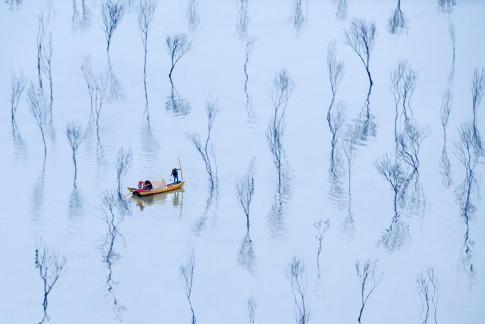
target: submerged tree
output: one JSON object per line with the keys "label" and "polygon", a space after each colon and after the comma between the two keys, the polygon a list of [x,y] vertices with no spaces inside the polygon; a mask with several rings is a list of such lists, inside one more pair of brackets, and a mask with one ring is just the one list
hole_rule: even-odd
{"label": "submerged tree", "polygon": [[217,172],[217,168],[213,144],[211,142],[211,138],[212,130],[214,123],[218,110],[216,103],[210,101],[206,103],[206,111],[208,123],[207,124],[207,134],[206,138],[204,142],[202,142],[200,136],[196,134],[188,134],[189,139],[192,143],[201,157],[204,163],[205,168],[209,178],[210,190],[211,194],[217,187],[218,179]]}
{"label": "submerged tree", "polygon": [[247,172],[237,183],[235,188],[236,196],[238,200],[239,204],[245,215],[246,219],[246,227],[247,233],[249,236],[250,226],[250,209],[254,193],[255,188],[254,179],[254,170],[253,172],[254,164],[254,158],[250,164]]}
{"label": "submerged tree", "polygon": [[196,318],[194,310],[191,299],[192,290],[194,274],[195,264],[195,259],[192,250],[189,254],[189,258],[186,264],[179,266],[179,271],[184,287],[185,294],[189,305],[192,316],[191,320],[191,324],[196,324]]}
{"label": "submerged tree", "polygon": [[15,117],[19,103],[21,97],[25,89],[26,83],[26,82],[23,76],[21,75],[12,74],[11,76],[10,105],[10,113],[12,125],[15,123]]}
{"label": "submerged tree", "polygon": [[357,319],[359,324],[363,323],[362,322],[362,316],[368,301],[370,297],[374,292],[380,282],[382,278],[383,272],[377,271],[377,261],[371,261],[367,260],[363,265],[358,261],[356,262],[355,267],[357,276],[360,282],[360,288],[361,304],[358,317]]}
{"label": "submerged tree", "polygon": [[266,136],[270,150],[272,154],[273,162],[277,172],[278,184],[278,192],[281,193],[282,188],[285,175],[284,172],[285,155],[283,145],[283,137],[285,129],[285,115],[289,97],[294,87],[294,85],[286,70],[281,70],[275,77],[273,81],[271,97],[272,95],[273,112],[272,117],[267,128]]}
{"label": "submerged tree", "polygon": [[117,189],[118,197],[120,198],[124,198],[122,192],[121,193],[122,183],[122,177],[126,175],[127,173],[132,160],[132,153],[131,149],[125,150],[127,149],[121,148],[120,148],[118,152],[117,160],[116,165],[116,169]]}
{"label": "submerged tree", "polygon": [[374,46],[376,31],[376,27],[375,23],[369,23],[362,19],[354,19],[351,23],[350,28],[345,33],[345,42],[357,55],[361,61],[366,71],[369,82],[369,86],[363,111],[360,114],[358,121],[362,139],[365,139],[369,136],[375,136],[375,123],[373,122],[370,110],[370,100],[373,84],[370,68],[370,59]]}
{"label": "submerged tree", "polygon": [[429,268],[427,271],[421,274],[417,278],[417,284],[418,292],[420,296],[422,306],[420,316],[423,324],[431,323],[431,318],[433,318],[433,323],[437,324],[437,311],[438,299],[439,281],[435,276],[433,268]]}
{"label": "submerged tree", "polygon": [[248,306],[248,312],[249,320],[249,324],[255,324],[256,313],[257,305],[253,298],[251,297],[249,297],[247,302]]}
{"label": "submerged tree", "polygon": [[48,81],[49,89],[49,124],[53,125],[52,124],[53,118],[53,88],[52,65],[52,55],[53,51],[52,46],[52,37],[49,32],[47,44],[44,47],[42,59],[42,70],[46,75]]}
{"label": "submerged tree", "polygon": [[50,318],[47,313],[48,303],[48,297],[60,277],[63,273],[64,268],[66,263],[66,259],[64,257],[60,257],[57,253],[50,251],[42,242],[35,248],[35,267],[38,271],[43,285],[43,310],[44,314],[42,319],[39,323],[43,323]]}
{"label": "submerged tree", "polygon": [[481,137],[479,133],[477,121],[477,114],[478,108],[481,102],[483,91],[485,87],[485,69],[483,68],[481,69],[475,69],[474,72],[472,82],[472,98],[473,126],[473,135],[474,139],[475,149],[480,155],[484,153],[483,152]]}
{"label": "submerged tree", "polygon": [[37,66],[38,86],[41,92],[42,90],[43,92],[43,70],[42,72],[43,66],[42,68],[43,60],[43,51],[44,41],[46,33],[45,29],[46,27],[46,20],[43,13],[41,13],[38,18],[38,28],[36,41],[37,57]]}
{"label": "submerged tree", "polygon": [[191,43],[188,39],[185,34],[178,34],[172,37],[167,37],[166,41],[167,49],[169,55],[171,60],[171,67],[169,73],[169,80],[173,88],[173,83],[172,76],[174,69],[179,60],[191,49]]}
{"label": "submerged tree", "polygon": [[138,23],[140,31],[143,44],[144,54],[144,65],[143,71],[144,81],[145,99],[145,103],[147,107],[148,105],[147,85],[146,78],[147,54],[148,38],[149,28],[151,23],[153,19],[154,13],[156,7],[156,3],[152,0],[140,0],[139,6],[138,17]]}
{"label": "submerged tree", "polygon": [[337,5],[336,16],[338,20],[343,21],[345,20],[347,16],[348,8],[347,0],[335,0],[337,1]]}
{"label": "submerged tree", "polygon": [[245,51],[245,59],[243,67],[244,72],[245,76],[244,91],[246,98],[246,109],[247,115],[251,118],[254,113],[252,107],[250,98],[248,90],[248,85],[249,77],[248,68],[250,57],[254,48],[254,44],[256,40],[253,37],[246,42]]}
{"label": "submerged tree", "polygon": [[321,273],[320,268],[320,256],[323,249],[323,240],[327,231],[328,230],[330,225],[330,221],[328,219],[324,221],[323,222],[321,218],[318,222],[315,222],[314,226],[316,231],[317,249],[316,263],[317,265],[317,278],[320,278]]}
{"label": "submerged tree", "polygon": [[449,119],[451,108],[452,95],[449,89],[443,94],[442,104],[440,110],[440,119],[442,127],[443,133],[443,146],[440,161],[442,180],[443,184],[447,187],[451,186],[452,181],[451,170],[451,164],[448,156],[447,149],[447,132],[446,130]]}
{"label": "submerged tree", "polygon": [[331,91],[331,99],[326,116],[328,124],[330,129],[332,129],[331,122],[331,116],[339,84],[342,78],[343,73],[344,65],[343,61],[338,61],[336,57],[336,45],[334,41],[328,45],[327,52],[327,67],[329,75],[329,80]]}
{"label": "submerged tree", "polygon": [[72,151],[72,158],[74,166],[74,183],[76,183],[77,175],[77,151],[81,142],[83,138],[82,130],[80,126],[75,122],[71,121],[67,126],[66,129],[66,135],[70,146]]}
{"label": "submerged tree", "polygon": [[393,161],[386,155],[380,160],[376,162],[376,167],[378,171],[389,184],[391,186],[393,193],[393,206],[394,214],[392,218],[391,225],[385,231],[382,237],[381,242],[386,249],[390,251],[400,247],[407,239],[408,225],[401,221],[400,216],[398,203],[408,182],[408,178],[405,170],[398,160]]}
{"label": "submerged tree", "polygon": [[112,39],[113,34],[119,25],[122,19],[123,15],[125,11],[125,4],[123,0],[104,0],[101,7],[101,15],[105,34],[106,42],[106,50],[109,58],[110,47]]}
{"label": "submerged tree", "polygon": [[388,21],[388,24],[389,32],[393,34],[399,33],[406,29],[406,19],[404,14],[401,8],[401,0],[397,0],[396,7],[395,7],[391,16]]}
{"label": "submerged tree", "polygon": [[32,82],[28,90],[28,97],[30,105],[30,110],[33,116],[41,134],[41,137],[44,149],[44,164],[46,157],[47,151],[45,135],[46,117],[46,111],[44,98],[40,89],[35,86]]}
{"label": "submerged tree", "polygon": [[310,317],[310,312],[308,304],[306,300],[306,290],[307,284],[306,279],[304,275],[304,265],[302,261],[295,257],[294,257],[292,261],[288,267],[286,275],[290,283],[290,287],[294,298],[295,310],[295,320],[297,324],[308,324]]}
{"label": "submerged tree", "polygon": [[473,276],[474,272],[473,257],[473,242],[470,237],[470,221],[477,209],[475,202],[479,192],[479,185],[476,176],[476,168],[479,163],[480,156],[476,150],[476,145],[474,135],[473,124],[465,124],[460,127],[459,133],[460,135],[460,141],[456,144],[457,152],[457,156],[464,168],[465,173],[463,181],[456,190],[457,200],[460,210],[460,214],[463,219],[465,226],[464,241],[462,249],[463,257],[463,264],[468,273]]}
{"label": "submerged tree", "polygon": [[291,16],[292,24],[294,28],[298,31],[300,30],[303,25],[305,18],[303,12],[303,0],[293,0],[293,4]]}

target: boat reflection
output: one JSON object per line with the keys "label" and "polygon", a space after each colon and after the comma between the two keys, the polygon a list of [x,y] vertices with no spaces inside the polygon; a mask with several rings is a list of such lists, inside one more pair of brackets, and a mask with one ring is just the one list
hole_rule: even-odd
{"label": "boat reflection", "polygon": [[148,196],[139,196],[131,195],[130,202],[135,202],[142,212],[145,207],[155,205],[165,205],[167,202],[167,198],[172,205],[172,206],[176,208],[183,207],[183,197],[184,189],[177,189],[179,190],[174,190],[170,192],[157,194]]}

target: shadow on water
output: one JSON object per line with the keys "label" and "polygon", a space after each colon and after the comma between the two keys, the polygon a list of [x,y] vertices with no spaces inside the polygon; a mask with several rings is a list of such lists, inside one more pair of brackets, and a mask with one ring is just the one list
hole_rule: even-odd
{"label": "shadow on water", "polygon": [[70,219],[72,220],[77,219],[82,216],[83,212],[83,198],[80,190],[76,183],[74,183],[73,186],[71,194],[69,200],[69,207],[68,205]]}
{"label": "shadow on water", "polygon": [[268,219],[269,227],[272,238],[282,239],[286,232],[286,223],[285,218],[287,205],[290,198],[290,194],[289,183],[290,179],[288,173],[287,168],[281,170],[284,174],[279,178],[282,179],[278,181],[276,189],[273,198],[272,206],[268,215]]}
{"label": "shadow on water", "polygon": [[185,116],[187,115],[191,112],[191,108],[190,103],[180,96],[175,87],[172,85],[171,89],[170,94],[167,98],[166,105],[166,109],[170,111],[176,116]]}
{"label": "shadow on water", "polygon": [[247,270],[252,274],[254,273],[255,261],[256,260],[254,248],[254,244],[250,236],[250,234],[248,230],[241,243],[238,255],[238,260],[240,265]]}
{"label": "shadow on water", "polygon": [[45,161],[42,168],[42,169],[39,175],[34,183],[33,187],[31,203],[32,219],[36,224],[39,220],[40,216],[42,212],[44,202],[45,180]]}
{"label": "shadow on water", "polygon": [[112,299],[114,315],[117,320],[122,321],[122,314],[127,308],[120,303],[116,294],[116,288],[119,283],[113,279],[113,266],[120,260],[121,256],[117,251],[117,247],[122,243],[124,244],[123,238],[119,230],[119,226],[122,220],[124,212],[119,205],[119,200],[116,193],[112,192],[108,192],[104,194],[102,201],[103,213],[103,220],[106,225],[106,233],[99,246],[100,253],[107,270],[105,286],[107,290],[107,294]]}
{"label": "shadow on water", "polygon": [[203,214],[199,218],[195,223],[193,227],[193,230],[196,235],[200,235],[206,227],[208,219],[212,216],[214,223],[217,217],[218,205],[219,201],[218,200],[218,192],[217,183],[215,188],[209,188],[209,192]]}
{"label": "shadow on water", "polygon": [[129,201],[136,204],[142,212],[145,207],[151,206],[162,205],[169,203],[175,208],[183,209],[183,196],[184,190],[180,189],[169,193],[161,194],[157,194],[149,196],[144,197],[140,196],[131,195]]}

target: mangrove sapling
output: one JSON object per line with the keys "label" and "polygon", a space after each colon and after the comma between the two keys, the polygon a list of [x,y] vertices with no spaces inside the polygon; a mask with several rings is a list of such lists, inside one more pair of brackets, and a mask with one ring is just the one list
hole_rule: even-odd
{"label": "mangrove sapling", "polygon": [[12,74],[11,77],[10,100],[10,112],[11,122],[13,126],[15,123],[15,117],[21,96],[22,96],[24,89],[25,91],[26,82],[23,76],[21,75]]}
{"label": "mangrove sapling", "polygon": [[42,242],[35,248],[35,267],[38,271],[43,285],[43,310],[44,314],[42,319],[40,323],[43,323],[50,318],[47,313],[48,303],[48,299],[49,295],[63,273],[64,268],[66,263],[66,259],[60,256],[56,253],[51,251]]}
{"label": "mangrove sapling", "polygon": [[28,97],[30,105],[30,110],[38,127],[41,134],[41,137],[44,149],[44,164],[46,157],[47,151],[45,134],[46,118],[46,114],[45,101],[42,93],[40,89],[35,86],[32,82],[28,90]]}
{"label": "mangrove sapling", "polygon": [[290,283],[290,287],[294,298],[295,310],[295,320],[297,324],[308,324],[310,317],[310,312],[306,298],[306,290],[307,284],[306,279],[304,275],[304,265],[302,261],[295,257],[294,257],[287,269],[286,275]]}
{"label": "mangrove sapling", "polygon": [[344,65],[343,61],[338,61],[336,57],[336,45],[334,41],[328,45],[327,50],[327,65],[329,76],[329,80],[331,91],[331,99],[326,116],[330,131],[332,127],[330,118],[332,114],[332,110],[335,100],[339,84],[342,78],[343,73]]}
{"label": "mangrove sapling", "polygon": [[189,304],[190,310],[192,315],[191,320],[191,324],[196,324],[196,318],[194,310],[191,299],[192,290],[194,274],[195,266],[195,260],[193,251],[190,251],[188,261],[183,265],[179,266],[179,271],[181,279],[183,284],[186,297]]}
{"label": "mangrove sapling", "polygon": [[167,49],[169,55],[171,60],[171,67],[169,73],[169,79],[172,86],[174,87],[172,76],[175,67],[178,62],[191,48],[191,43],[188,39],[186,35],[182,34],[178,34],[172,37],[167,37],[166,41]]}
{"label": "mangrove sapling", "polygon": [[125,4],[123,0],[104,0],[101,6],[101,14],[103,25],[106,41],[106,49],[109,59],[110,48],[112,37],[114,33],[122,19],[123,15],[125,11]]}
{"label": "mangrove sapling", "polygon": [[362,322],[362,318],[365,308],[370,297],[374,292],[381,280],[384,273],[377,270],[377,261],[371,261],[367,260],[363,265],[358,260],[355,265],[356,274],[359,279],[360,283],[360,289],[361,303],[359,312],[357,320],[359,324],[363,323]]}
{"label": "mangrove sapling", "polygon": [[389,31],[392,34],[400,33],[406,29],[406,19],[404,14],[401,8],[401,0],[397,0],[396,7],[395,7],[391,16],[388,21],[388,25]]}
{"label": "mangrove sapling", "polygon": [[246,227],[247,233],[249,236],[250,224],[250,209],[254,193],[255,188],[254,179],[254,158],[250,164],[247,172],[237,183],[235,188],[236,196],[238,200],[239,204],[245,215],[246,219]]}
{"label": "mangrove sapling", "polygon": [[316,234],[317,246],[318,246],[317,251],[316,261],[317,267],[317,278],[320,278],[321,273],[320,268],[320,256],[323,249],[323,240],[327,231],[328,230],[330,225],[330,221],[328,219],[324,221],[323,222],[321,218],[318,222],[315,222],[314,226],[316,230]]}
{"label": "mangrove sapling", "polygon": [[72,158],[74,166],[74,184],[76,183],[77,175],[77,159],[76,159],[79,146],[83,138],[83,133],[81,128],[78,123],[72,121],[67,125],[66,130],[66,135],[70,146],[72,151]]}
{"label": "mangrove sapling", "polygon": [[207,136],[203,144],[200,137],[200,136],[196,134],[188,134],[188,137],[201,157],[204,163],[205,169],[208,175],[209,179],[210,189],[211,194],[217,187],[218,180],[217,175],[217,169],[214,150],[211,140],[212,129],[214,124],[215,118],[217,114],[218,110],[216,103],[211,101],[206,102],[207,126]]}
{"label": "mangrove sapling", "polygon": [[197,0],[188,0],[187,8],[186,13],[187,16],[189,29],[193,31],[194,30],[196,29],[198,24],[199,24],[198,5]]}
{"label": "mangrove sapling", "polygon": [[420,314],[421,320],[423,324],[431,323],[431,318],[433,319],[433,323],[437,324],[437,311],[438,299],[439,281],[435,275],[433,268],[429,268],[427,271],[421,274],[417,278],[417,285],[418,291],[421,301],[422,306]]}
{"label": "mangrove sapling", "polygon": [[154,13],[156,6],[156,2],[153,0],[140,0],[139,6],[138,17],[138,24],[143,44],[144,54],[143,76],[144,80],[145,102],[146,107],[148,107],[148,103],[147,86],[146,77],[147,55],[148,37],[149,29],[150,25],[153,19]]}

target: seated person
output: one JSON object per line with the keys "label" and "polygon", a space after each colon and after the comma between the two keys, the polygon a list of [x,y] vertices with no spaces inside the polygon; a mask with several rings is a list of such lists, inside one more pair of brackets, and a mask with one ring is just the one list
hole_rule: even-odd
{"label": "seated person", "polygon": [[144,180],[146,181],[139,181],[138,184],[138,188],[144,190],[151,190],[153,189],[153,185],[152,184],[149,180]]}

